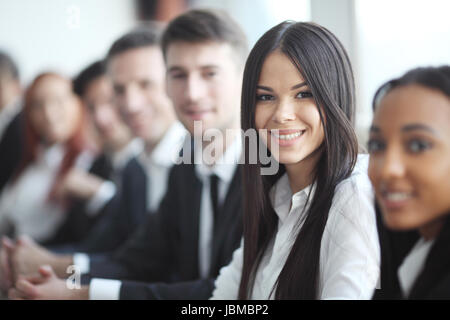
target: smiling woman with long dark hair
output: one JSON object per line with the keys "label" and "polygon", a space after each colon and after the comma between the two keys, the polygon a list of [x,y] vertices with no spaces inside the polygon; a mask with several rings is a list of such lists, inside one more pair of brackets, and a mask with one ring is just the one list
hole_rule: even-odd
{"label": "smiling woman with long dark hair", "polygon": [[[244,72],[241,119],[243,130],[257,129],[261,140],[259,148],[267,146],[281,166],[276,175],[261,175],[261,163],[244,165],[244,245],[235,252],[231,264],[220,271],[213,299],[369,299],[374,291],[379,275],[379,251],[373,203],[373,194],[367,174],[368,155],[358,156],[358,145],[353,126],[355,107],[353,74],[349,60],[344,48],[335,36],[325,28],[313,23],[284,22],[269,30],[256,44],[249,56]],[[250,146],[245,145],[246,159],[250,157]]]}

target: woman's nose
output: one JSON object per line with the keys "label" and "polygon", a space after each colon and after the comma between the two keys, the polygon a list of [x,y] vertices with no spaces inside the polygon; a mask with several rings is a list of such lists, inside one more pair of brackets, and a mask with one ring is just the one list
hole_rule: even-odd
{"label": "woman's nose", "polygon": [[273,120],[278,123],[283,123],[297,119],[296,118],[296,116],[294,106],[290,102],[281,100],[278,104],[275,110],[275,112],[273,116]]}
{"label": "woman's nose", "polygon": [[405,169],[404,159],[401,151],[399,147],[393,146],[394,147],[389,147],[386,151],[382,164],[381,171],[381,176],[385,179],[398,178],[404,176],[406,170]]}

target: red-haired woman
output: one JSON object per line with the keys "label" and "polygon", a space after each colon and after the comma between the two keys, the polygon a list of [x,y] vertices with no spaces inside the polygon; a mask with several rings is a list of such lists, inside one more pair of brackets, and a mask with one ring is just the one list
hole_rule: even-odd
{"label": "red-haired woman", "polygon": [[25,123],[25,146],[22,160],[13,177],[0,197],[0,234],[15,235],[26,234],[38,242],[44,243],[51,239],[65,219],[65,213],[67,205],[67,198],[60,192],[65,175],[73,166],[87,168],[90,164],[90,160],[83,135],[84,112],[80,101],[72,91],[72,84],[70,80],[55,73],[43,73],[35,79],[25,93],[24,115]]}

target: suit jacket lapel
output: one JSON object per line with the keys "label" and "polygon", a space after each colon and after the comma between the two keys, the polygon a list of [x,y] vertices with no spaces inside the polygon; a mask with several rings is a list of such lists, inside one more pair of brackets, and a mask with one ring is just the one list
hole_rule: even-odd
{"label": "suit jacket lapel", "polygon": [[179,229],[182,234],[181,239],[185,242],[180,245],[186,250],[181,254],[186,254],[185,260],[192,261],[185,268],[192,268],[190,272],[198,276],[199,266],[198,267],[199,254],[198,247],[199,239],[199,234],[200,214],[202,190],[202,183],[195,174],[195,165],[185,165],[185,173],[181,192],[185,192],[185,197],[180,204],[186,208],[180,207],[181,216],[179,217],[180,229]]}
{"label": "suit jacket lapel", "polygon": [[431,249],[425,263],[424,269],[415,282],[409,297],[411,299],[423,299],[428,297],[432,289],[440,284],[439,282],[450,273],[450,218],[447,218],[445,223],[439,235]]}
{"label": "suit jacket lapel", "polygon": [[226,241],[226,238],[229,233],[232,226],[236,219],[241,219],[241,210],[242,212],[241,197],[242,192],[241,183],[241,176],[240,172],[241,168],[238,166],[229,187],[225,200],[219,210],[218,218],[214,225],[214,230],[212,247],[210,273],[212,274],[216,273],[220,263],[220,256],[221,250]]}

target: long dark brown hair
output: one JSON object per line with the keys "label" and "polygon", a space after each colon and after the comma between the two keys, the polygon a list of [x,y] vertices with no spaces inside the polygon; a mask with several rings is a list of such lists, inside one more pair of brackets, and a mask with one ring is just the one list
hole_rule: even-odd
{"label": "long dark brown hair", "polygon": [[[275,299],[318,299],[319,260],[322,235],[337,184],[350,175],[356,162],[358,150],[357,138],[353,128],[355,105],[353,72],[346,52],[339,40],[328,30],[314,23],[299,23],[286,21],[272,28],[261,37],[252,50],[246,63],[243,80],[241,117],[243,130],[256,129],[255,121],[256,90],[262,66],[268,54],[277,49],[289,58],[304,78],[312,93],[319,112],[324,130],[324,141],[321,147],[321,153],[313,174],[313,180],[316,185],[316,190],[310,201],[305,220],[276,283]],[[280,170],[276,175],[262,176],[260,171],[262,166],[259,160],[257,164],[245,164],[243,169],[244,191],[244,261],[239,293],[240,300],[250,298],[257,268],[270,240],[275,236],[278,220],[269,198],[269,190],[285,171],[284,165],[280,165]],[[245,158],[249,158],[249,146],[245,145]]]}

